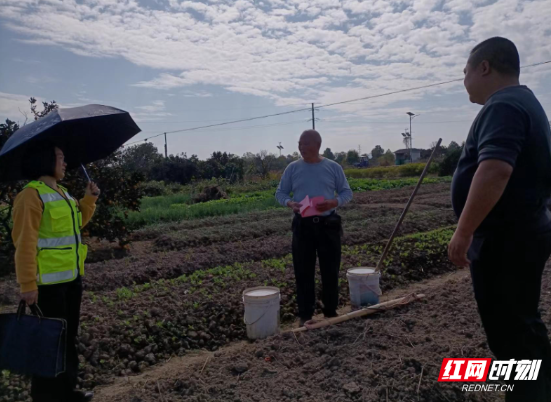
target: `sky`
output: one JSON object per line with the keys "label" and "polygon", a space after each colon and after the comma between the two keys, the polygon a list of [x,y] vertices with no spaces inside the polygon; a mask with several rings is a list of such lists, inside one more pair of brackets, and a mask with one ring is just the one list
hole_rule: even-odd
{"label": "sky", "polygon": [[[310,104],[321,107],[315,110],[316,126],[323,138],[322,148],[330,147],[334,152],[360,148],[363,154],[378,145],[393,151],[404,147],[402,133],[409,125],[408,111],[419,115],[412,120],[413,148],[427,148],[437,140],[462,142],[481,106],[470,103],[461,80],[469,51],[479,42],[495,35],[512,39],[519,49],[522,66],[551,60],[551,0],[203,0],[0,0],[0,120],[31,121],[28,99],[32,96],[42,101],[56,100],[63,108],[95,103],[108,105],[129,111],[142,130],[130,143],[147,139],[163,151],[164,136],[149,138],[167,132],[297,110],[301,111],[257,120],[166,135],[169,153],[207,158],[213,151],[225,151],[239,155],[266,150],[277,154],[280,141],[286,154],[296,151],[299,133],[312,126]],[[520,82],[530,87],[551,117],[551,64],[522,69]],[[384,94],[456,79],[460,81],[443,85],[327,107],[323,105]]]}

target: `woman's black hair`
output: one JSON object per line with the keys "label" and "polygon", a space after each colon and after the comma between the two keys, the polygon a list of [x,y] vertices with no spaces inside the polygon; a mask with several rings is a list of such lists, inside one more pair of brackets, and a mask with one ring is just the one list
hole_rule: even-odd
{"label": "woman's black hair", "polygon": [[42,142],[30,147],[25,154],[24,159],[22,162],[22,170],[26,179],[35,180],[43,176],[55,176],[55,170],[57,159],[55,149],[56,145],[48,142]]}

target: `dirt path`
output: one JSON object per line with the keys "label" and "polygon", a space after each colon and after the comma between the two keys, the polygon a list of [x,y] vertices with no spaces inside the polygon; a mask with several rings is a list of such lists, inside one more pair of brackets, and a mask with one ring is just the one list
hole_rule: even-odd
{"label": "dirt path", "polygon": [[[468,271],[461,270],[400,289],[394,289],[384,296],[385,301],[412,292],[427,294],[426,300],[363,319],[357,319],[332,327],[293,335],[289,332],[261,341],[235,343],[216,352],[200,352],[173,359],[140,375],[116,379],[113,384],[96,389],[98,400],[115,402],[185,401],[337,401],[502,401],[503,395],[492,393],[463,393],[457,384],[437,383],[437,376],[443,357],[491,357],[476,310]],[[549,304],[549,275],[545,276],[542,308],[546,311]],[[549,323],[549,314],[544,319]]]}

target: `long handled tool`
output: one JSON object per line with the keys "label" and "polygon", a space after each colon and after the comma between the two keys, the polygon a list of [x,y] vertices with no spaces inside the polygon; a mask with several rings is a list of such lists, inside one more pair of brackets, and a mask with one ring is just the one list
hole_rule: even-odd
{"label": "long handled tool", "polygon": [[326,319],[319,321],[311,321],[306,323],[305,326],[297,328],[291,330],[291,332],[301,332],[325,327],[347,321],[354,318],[373,314],[378,312],[387,310],[413,302],[424,298],[425,294],[415,294],[413,293],[406,296],[396,299],[374,305],[363,309],[350,312],[347,314],[336,317]]}
{"label": "long handled tool", "polygon": [[439,139],[435,147],[432,152],[430,157],[423,171],[417,184],[404,209],[391,235],[379,260],[375,269],[375,272],[381,271],[380,270],[393,242],[394,238],[404,219],[428,171],[433,159],[436,152],[440,146],[442,139]]}

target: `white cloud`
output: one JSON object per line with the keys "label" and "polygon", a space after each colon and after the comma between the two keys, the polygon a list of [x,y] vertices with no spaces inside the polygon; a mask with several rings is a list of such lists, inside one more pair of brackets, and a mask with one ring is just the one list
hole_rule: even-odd
{"label": "white cloud", "polygon": [[165,106],[163,100],[155,100],[149,105],[136,107],[136,109],[142,110],[145,112],[149,112],[153,113],[154,112],[158,112],[164,110]]}
{"label": "white cloud", "polygon": [[206,98],[214,96],[210,93],[205,91],[183,91],[182,94],[182,96],[186,97],[195,98],[199,97],[200,98]]}
{"label": "white cloud", "polygon": [[[25,120],[32,121],[30,109],[29,96],[0,92],[0,116],[5,116],[11,120],[23,124]],[[41,100],[37,98],[40,103]]]}
{"label": "white cloud", "polygon": [[38,74],[39,75],[32,74],[34,75],[28,75],[25,79],[28,83],[33,84],[53,83],[58,81],[57,79],[48,75],[44,75]]}
{"label": "white cloud", "polygon": [[165,111],[165,100],[154,100],[148,105],[139,106],[135,107],[135,111],[131,112],[132,118],[138,122],[153,121],[159,121],[173,114]]}
{"label": "white cloud", "polygon": [[[165,90],[200,85],[215,85],[230,91],[268,98],[280,105],[311,101],[327,103],[414,87],[460,77],[469,51],[478,41],[494,35],[508,36],[518,44],[524,65],[551,58],[551,33],[547,25],[551,18],[551,2],[547,0],[499,0],[489,3],[485,0],[402,0],[398,1],[370,0],[266,0],[262,3],[251,0],[222,0],[202,2],[191,0],[169,0],[165,10],[145,8],[134,0],[87,0],[81,3],[74,0],[39,2],[32,0],[0,0],[6,26],[18,33],[24,41],[62,47],[77,54],[92,57],[121,57],[135,64],[159,70],[158,75],[151,80],[136,82],[135,86]],[[461,88],[459,84],[388,96],[371,103],[375,110],[387,108],[397,101],[418,101],[429,95],[454,93]],[[543,86],[551,75],[551,69],[546,68],[533,72],[522,72],[532,86]],[[145,113],[164,113],[164,105],[152,103],[136,109],[140,118],[159,118]],[[362,114],[361,107],[343,107],[338,110]],[[190,91],[186,96],[208,97],[208,93]]]}

